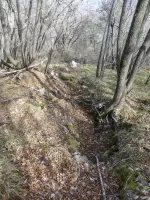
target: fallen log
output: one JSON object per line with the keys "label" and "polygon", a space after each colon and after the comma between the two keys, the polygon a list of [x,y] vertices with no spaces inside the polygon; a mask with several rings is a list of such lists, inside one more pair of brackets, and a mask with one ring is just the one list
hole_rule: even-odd
{"label": "fallen log", "polygon": [[43,60],[39,63],[32,65],[31,65],[26,68],[24,68],[20,69],[7,72],[3,72],[1,73],[0,71],[0,77],[12,75],[18,73],[19,73],[19,74],[23,72],[31,69],[34,68],[38,67],[42,64],[47,60],[47,58]]}

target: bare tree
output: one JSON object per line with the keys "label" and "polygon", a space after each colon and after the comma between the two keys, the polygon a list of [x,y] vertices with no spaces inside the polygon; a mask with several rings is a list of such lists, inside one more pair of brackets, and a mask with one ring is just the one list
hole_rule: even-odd
{"label": "bare tree", "polygon": [[129,92],[132,86],[135,76],[135,75],[139,68],[143,58],[147,51],[150,46],[150,28],[149,30],[142,45],[141,46],[134,62],[131,68],[131,71],[129,72],[128,79],[126,84],[127,90],[126,88],[127,92]]}
{"label": "bare tree", "polygon": [[101,78],[103,77],[105,64],[104,62],[106,59],[106,54],[107,56],[109,42],[110,32],[111,25],[113,25],[112,18],[113,11],[115,2],[115,0],[113,0],[111,8],[108,16],[108,20],[104,31],[101,47],[99,56],[98,60],[96,73],[96,77],[99,77],[99,74]]}
{"label": "bare tree", "polygon": [[[12,66],[8,64],[9,63],[16,67],[18,65],[18,61],[13,59],[12,55],[11,57],[10,46],[10,39],[8,23],[7,24],[6,18],[7,16],[5,15],[3,7],[2,2],[0,2],[0,17],[3,34],[4,40],[4,51],[6,59],[8,60],[7,66],[11,66],[10,67]],[[4,63],[5,63],[4,59],[3,62]]]}
{"label": "bare tree", "polygon": [[[78,33],[78,31],[82,25],[82,20],[78,17],[77,19],[78,6],[81,2],[77,0],[60,1],[38,0],[37,1],[29,0],[25,3],[24,1],[20,0],[4,0],[2,4],[0,1],[0,20],[2,29],[1,33],[3,40],[1,38],[1,52],[2,50],[1,59],[1,64],[7,67],[12,68],[17,67],[21,68],[25,68],[29,66],[33,61],[46,54],[47,54],[49,58],[52,57],[52,53],[58,49],[63,47],[65,49],[69,48],[78,40],[80,36]],[[11,15],[14,19],[14,23],[11,28],[8,18],[10,18]],[[12,30],[10,32],[10,27]]]}
{"label": "bare tree", "polygon": [[[106,113],[110,112],[120,106],[121,104],[124,100],[126,95],[130,89],[132,85],[134,78],[138,68],[139,67],[145,53],[148,49],[149,45],[149,40],[150,38],[149,31],[140,49],[138,49],[138,53],[135,57],[137,58],[133,57],[135,50],[137,47],[137,42],[138,38],[141,28],[145,13],[149,4],[149,0],[138,0],[130,28],[125,44],[124,49],[123,48],[121,59],[119,63],[117,75],[117,83],[115,93],[112,101],[106,108]],[[130,67],[132,64],[132,69],[129,76]],[[123,23],[121,19],[119,23]],[[118,26],[121,27],[122,25]]]}

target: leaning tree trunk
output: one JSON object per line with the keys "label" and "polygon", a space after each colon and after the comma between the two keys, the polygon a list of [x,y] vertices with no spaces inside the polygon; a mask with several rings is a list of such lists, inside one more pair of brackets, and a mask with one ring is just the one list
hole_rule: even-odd
{"label": "leaning tree trunk", "polygon": [[138,1],[134,15],[131,25],[128,35],[125,45],[122,55],[118,71],[117,78],[117,84],[115,92],[113,99],[111,103],[106,109],[106,111],[107,113],[113,110],[119,106],[123,100],[126,94],[126,85],[127,77],[130,65],[131,65],[134,51],[136,46],[137,40],[139,33],[143,20],[145,14],[149,1],[150,0],[138,0]]}
{"label": "leaning tree trunk", "polygon": [[148,49],[150,45],[150,28],[143,43],[140,49],[134,62],[130,73],[128,77],[127,86],[127,87],[126,91],[129,92],[132,86],[135,76],[135,75],[139,68],[143,58],[144,58],[144,56]]}

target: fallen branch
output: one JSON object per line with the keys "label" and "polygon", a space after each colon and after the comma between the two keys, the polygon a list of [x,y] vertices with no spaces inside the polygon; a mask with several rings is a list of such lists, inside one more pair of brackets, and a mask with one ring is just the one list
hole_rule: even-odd
{"label": "fallen branch", "polygon": [[143,149],[148,152],[150,152],[150,147],[144,146]]}
{"label": "fallen branch", "polygon": [[1,64],[2,64],[7,67],[13,69],[15,69],[15,67],[11,66],[11,64],[6,62],[3,60],[1,60]]}
{"label": "fallen branch", "polygon": [[[105,193],[104,183],[103,183],[102,175],[101,176],[100,167],[99,167],[99,160],[97,156],[95,156],[96,157],[96,161],[97,161],[98,174],[99,174],[100,185],[101,184],[101,191],[100,192],[102,191],[102,196],[100,197],[100,200],[103,199],[103,200],[106,200],[106,193]],[[101,198],[101,197],[103,197]]]}
{"label": "fallen branch", "polygon": [[39,63],[32,65],[31,65],[27,68],[20,69],[8,72],[2,73],[0,73],[0,76],[5,76],[14,74],[19,73],[19,74],[25,71],[39,66],[44,63],[47,59],[47,58],[43,60]]}
{"label": "fallen branch", "polygon": [[[83,197],[81,198],[86,197],[91,197],[95,196],[96,197],[100,197],[104,195],[102,194],[98,194],[90,193],[92,194],[80,193],[74,193],[70,192],[72,193],[62,192],[55,192],[51,193],[51,196],[55,197],[53,196],[60,196],[58,195],[62,196],[62,195],[66,196],[70,196],[74,197],[72,196],[76,197],[75,196],[79,197]],[[112,197],[120,196],[120,194],[109,194],[111,195],[106,195],[106,196],[111,198],[112,200]]]}

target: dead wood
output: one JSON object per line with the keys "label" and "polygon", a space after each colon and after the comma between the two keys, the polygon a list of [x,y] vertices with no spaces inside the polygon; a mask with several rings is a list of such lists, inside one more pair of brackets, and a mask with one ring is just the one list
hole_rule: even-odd
{"label": "dead wood", "polygon": [[47,58],[43,60],[39,63],[32,65],[31,65],[27,68],[20,69],[8,72],[3,73],[5,72],[0,73],[0,77],[12,75],[18,73],[16,74],[20,73],[19,74],[27,70],[31,70],[30,69],[38,67],[42,64],[47,60]]}
{"label": "dead wood", "polygon": [[104,185],[102,176],[99,165],[99,160],[97,156],[96,155],[97,166],[99,177],[101,186],[101,190],[103,195],[102,198],[100,197],[100,200],[102,199],[105,200],[106,200],[106,195]]}

